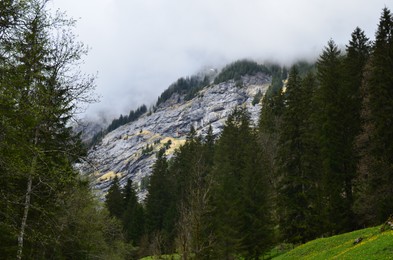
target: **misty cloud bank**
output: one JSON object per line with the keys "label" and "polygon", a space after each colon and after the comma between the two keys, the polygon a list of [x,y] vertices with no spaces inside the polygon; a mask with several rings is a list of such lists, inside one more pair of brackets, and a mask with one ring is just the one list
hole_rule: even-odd
{"label": "misty cloud bank", "polygon": [[100,113],[115,116],[136,108],[142,104],[152,104],[160,93],[179,77],[191,75],[206,66],[218,67],[235,60],[245,58],[251,58],[258,61],[270,60],[282,63],[289,63],[302,58],[311,59],[316,57],[330,38],[343,47],[348,42],[351,33],[357,25],[364,30],[369,38],[373,38],[381,11],[386,2],[380,0],[314,1],[300,0],[296,1],[286,0],[185,0],[53,0],[53,7],[67,11],[68,15],[79,20],[76,29],[80,39],[92,48],[82,69],[89,73],[98,73],[97,92],[102,97],[101,102],[90,106],[86,113],[92,115]]}

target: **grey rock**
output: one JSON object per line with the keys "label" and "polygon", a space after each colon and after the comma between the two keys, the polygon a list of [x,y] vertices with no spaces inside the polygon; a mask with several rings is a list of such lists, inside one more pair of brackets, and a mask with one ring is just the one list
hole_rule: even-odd
{"label": "grey rock", "polygon": [[[177,94],[173,95],[170,99],[160,105],[154,113],[150,115],[145,114],[135,121],[120,127],[106,135],[101,142],[90,149],[84,162],[75,166],[82,172],[91,178],[98,195],[102,197],[108,189],[111,181],[116,174],[119,178],[122,187],[130,177],[136,185],[139,198],[143,200],[146,195],[146,191],[141,185],[143,179],[150,176],[155,159],[155,154],[169,139],[173,142],[166,156],[171,157],[175,149],[179,147],[184,143],[191,126],[195,128],[198,134],[205,136],[210,124],[213,130],[213,134],[217,136],[221,133],[228,115],[232,112],[235,107],[241,105],[247,107],[254,123],[257,123],[260,107],[258,103],[254,107],[251,103],[255,94],[260,90],[264,94],[271,81],[270,77],[264,74],[259,74],[255,76],[242,76],[243,87],[237,87],[235,82],[231,81],[209,86],[200,91],[196,97],[189,101],[184,101],[184,97]],[[153,152],[143,155],[143,149],[148,145],[153,147]]]}

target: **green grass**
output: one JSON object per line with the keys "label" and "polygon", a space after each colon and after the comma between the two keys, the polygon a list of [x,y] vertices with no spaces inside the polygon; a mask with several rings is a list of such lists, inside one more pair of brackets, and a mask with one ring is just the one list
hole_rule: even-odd
{"label": "green grass", "polygon": [[[393,259],[393,230],[386,231],[382,233],[380,231],[380,227],[373,227],[335,236],[313,240],[273,259],[279,260],[280,259],[357,259]],[[355,239],[360,237],[364,238],[361,242],[355,245],[353,243]]]}
{"label": "green grass", "polygon": [[[326,238],[317,239],[297,247],[285,253],[281,253],[288,250],[288,246],[281,246],[273,249],[265,255],[264,259],[273,259],[277,260],[286,259],[337,259],[366,260],[376,259],[380,260],[387,259],[393,259],[393,230],[389,230],[384,232],[380,232],[380,226],[377,227],[369,228]],[[141,260],[155,260],[159,259],[168,260],[179,260],[182,258],[177,254],[172,255],[166,255],[158,257],[146,257]],[[360,237],[364,239],[359,243],[354,245],[354,240]]]}

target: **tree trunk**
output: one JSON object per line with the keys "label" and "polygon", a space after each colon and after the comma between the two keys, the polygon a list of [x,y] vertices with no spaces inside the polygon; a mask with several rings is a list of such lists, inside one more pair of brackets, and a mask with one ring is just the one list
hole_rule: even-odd
{"label": "tree trunk", "polygon": [[27,189],[25,197],[24,209],[23,216],[21,224],[20,232],[18,238],[18,244],[17,259],[22,259],[22,254],[24,237],[28,214],[30,207],[31,194],[32,186],[32,176],[30,173],[28,180]]}
{"label": "tree trunk", "polygon": [[[30,209],[31,203],[31,197],[33,178],[34,173],[36,168],[37,160],[37,155],[34,155],[31,166],[30,171],[28,178],[27,187],[25,198],[24,208],[22,220],[20,230],[18,237],[18,243],[17,258],[18,260],[22,259],[23,249],[24,238],[26,226],[27,224],[28,214]],[[38,127],[35,132],[34,147],[37,145],[38,141]]]}

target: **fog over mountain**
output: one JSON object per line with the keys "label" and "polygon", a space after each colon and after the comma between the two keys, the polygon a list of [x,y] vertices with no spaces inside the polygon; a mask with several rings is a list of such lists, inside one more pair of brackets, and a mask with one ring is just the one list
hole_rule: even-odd
{"label": "fog over mountain", "polygon": [[315,58],[330,38],[334,39],[339,45],[344,47],[356,25],[364,30],[370,38],[373,38],[380,13],[385,4],[383,0],[312,1],[300,0],[296,1],[286,0],[211,0],[148,0],[52,0],[52,8],[66,11],[69,16],[78,19],[76,30],[80,40],[87,44],[91,49],[83,68],[86,73],[98,73],[96,93],[101,96],[101,102],[90,106],[85,113],[90,116],[102,115],[117,116],[121,113],[126,113],[144,103],[148,105],[154,102],[159,94],[178,78],[193,74],[206,67],[219,67],[236,59],[249,58],[261,61],[270,60],[287,63],[300,58]]}

